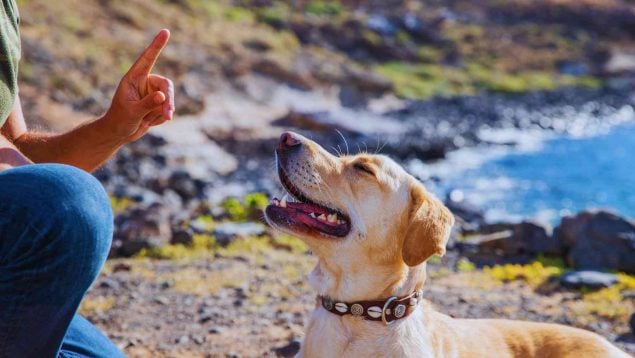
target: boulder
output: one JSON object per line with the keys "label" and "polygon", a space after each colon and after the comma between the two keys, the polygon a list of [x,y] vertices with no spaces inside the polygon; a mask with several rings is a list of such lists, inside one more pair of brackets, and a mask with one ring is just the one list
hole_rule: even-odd
{"label": "boulder", "polygon": [[176,170],[171,173],[167,181],[167,186],[178,194],[183,200],[188,201],[192,199],[200,197],[203,195],[206,184],[205,182],[199,179],[192,178],[188,172],[183,170]]}
{"label": "boulder", "polygon": [[523,243],[523,250],[528,253],[533,254],[558,255],[562,253],[560,242],[549,234],[550,228],[547,228],[537,223],[529,221],[525,221],[513,226],[513,236]]}
{"label": "boulder", "polygon": [[614,274],[595,271],[583,270],[585,271],[574,271],[564,274],[561,278],[561,285],[568,288],[580,288],[584,287],[593,289],[597,289],[609,287],[617,283],[619,278]]}
{"label": "boulder", "polygon": [[515,256],[525,254],[536,255],[534,254],[561,255],[561,246],[559,242],[548,234],[548,228],[536,223],[528,221],[514,224],[496,224],[483,226],[479,229],[480,233],[474,237],[469,241],[470,245],[475,247],[478,252],[495,253],[507,257]]}
{"label": "boulder", "polygon": [[188,229],[178,228],[173,230],[172,236],[170,242],[172,244],[176,244],[189,245],[192,243],[193,237],[193,233],[191,229]]}
{"label": "boulder", "polygon": [[554,234],[564,247],[568,264],[577,269],[594,270],[612,269],[635,274],[635,222],[629,220],[607,211],[585,211],[573,216],[563,218],[561,224]]}
{"label": "boulder", "polygon": [[161,203],[156,202],[149,205],[141,204],[137,204],[121,213],[115,218],[115,228],[113,248],[111,252],[113,255],[132,256],[144,248],[156,247],[164,245],[169,243],[172,236],[172,231],[170,226],[169,209]]}

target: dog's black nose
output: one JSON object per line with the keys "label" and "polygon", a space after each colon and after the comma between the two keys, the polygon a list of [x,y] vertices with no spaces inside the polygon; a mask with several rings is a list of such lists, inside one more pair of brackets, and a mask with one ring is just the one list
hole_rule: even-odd
{"label": "dog's black nose", "polygon": [[288,150],[301,145],[301,141],[296,137],[294,133],[290,132],[285,132],[281,134],[278,146],[280,150]]}

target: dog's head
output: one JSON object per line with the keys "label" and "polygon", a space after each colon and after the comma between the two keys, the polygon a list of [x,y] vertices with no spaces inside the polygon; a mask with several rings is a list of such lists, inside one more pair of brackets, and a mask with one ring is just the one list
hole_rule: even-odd
{"label": "dog's head", "polygon": [[294,199],[274,199],[266,209],[266,218],[270,224],[280,230],[297,236],[304,240],[326,265],[337,271],[347,271],[379,266],[386,267],[418,266],[434,254],[441,255],[445,254],[445,247],[454,218],[448,209],[437,199],[427,192],[423,185],[392,160],[382,155],[361,154],[352,156],[333,156],[313,141],[294,133],[288,132],[282,134],[276,150],[278,172],[281,182]]}

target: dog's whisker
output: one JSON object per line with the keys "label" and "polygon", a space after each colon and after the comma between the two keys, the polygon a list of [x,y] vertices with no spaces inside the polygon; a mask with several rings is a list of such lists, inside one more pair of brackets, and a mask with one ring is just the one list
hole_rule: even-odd
{"label": "dog's whisker", "polygon": [[346,147],[346,154],[349,155],[350,155],[349,148],[347,141],[345,137],[341,132],[340,130],[336,129],[334,130],[340,135],[343,140]]}
{"label": "dog's whisker", "polygon": [[375,154],[379,154],[388,143],[388,140],[385,140],[384,144],[379,148],[376,150]]}

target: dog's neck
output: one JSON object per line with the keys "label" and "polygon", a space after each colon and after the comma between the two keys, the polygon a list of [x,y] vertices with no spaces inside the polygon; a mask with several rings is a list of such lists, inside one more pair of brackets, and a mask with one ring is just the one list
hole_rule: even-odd
{"label": "dog's neck", "polygon": [[[329,312],[320,305],[316,307],[307,328],[305,339],[300,356],[304,357],[325,356],[372,356],[373,351],[380,348],[373,345],[383,345],[382,352],[390,345],[394,356],[428,356],[428,353],[421,354],[427,345],[416,344],[414,347],[410,341],[425,342],[428,334],[423,326],[424,313],[421,304],[413,313],[389,326],[381,322],[363,320],[350,315],[339,316]],[[369,268],[357,273],[336,272],[321,260],[310,275],[310,282],[320,295],[326,295],[338,301],[351,302],[369,300],[385,299],[391,296],[405,296],[422,287],[425,280],[425,264],[413,268],[403,267],[402,273],[394,268]],[[328,347],[323,344],[329,342]]]}
{"label": "dog's neck", "polygon": [[408,267],[404,265],[366,268],[360,271],[354,272],[344,269],[339,269],[329,265],[326,261],[320,259],[318,263],[309,276],[309,282],[319,295],[327,296],[335,300],[349,302],[355,301],[387,299],[392,296],[405,296],[422,288],[426,278],[426,270],[425,263],[415,267]]}

